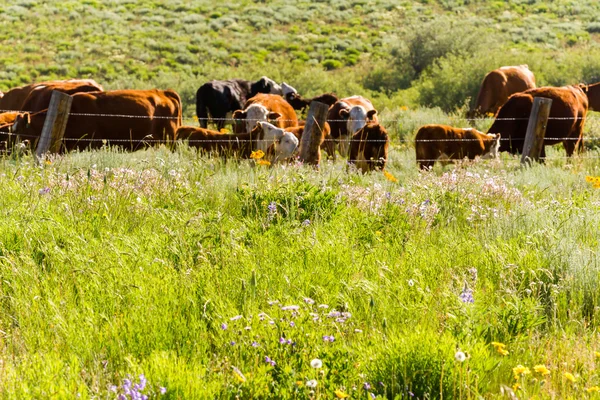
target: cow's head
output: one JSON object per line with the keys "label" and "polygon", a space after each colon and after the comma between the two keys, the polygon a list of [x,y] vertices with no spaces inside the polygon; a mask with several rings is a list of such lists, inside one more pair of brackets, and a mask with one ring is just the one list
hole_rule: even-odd
{"label": "cow's head", "polygon": [[485,147],[487,152],[482,155],[482,159],[487,159],[498,158],[499,154],[501,133],[494,134],[489,132],[487,135],[490,138],[489,143],[489,148],[487,143]]}
{"label": "cow's head", "polygon": [[362,106],[358,105],[350,108],[342,108],[339,113],[341,118],[347,120],[346,124],[347,130],[347,136],[340,138],[339,150],[341,155],[345,157],[347,155],[349,146],[349,138],[365,126],[367,122],[372,121],[377,112],[376,110],[367,110]]}
{"label": "cow's head", "polygon": [[268,122],[261,121],[256,123],[262,132],[262,135],[257,142],[257,148],[267,153],[267,149],[272,146],[273,146],[269,154],[272,154],[272,162],[281,161],[290,158],[298,147],[299,141],[293,133],[285,131],[284,129],[276,127]]}
{"label": "cow's head", "polygon": [[293,100],[296,96],[297,98],[298,94],[297,90],[293,87],[284,82],[282,82],[282,96],[288,101]]}
{"label": "cow's head", "polygon": [[282,95],[282,90],[281,86],[271,79],[265,76],[263,76],[256,82],[251,85],[251,92],[252,96],[258,93],[265,93]]}
{"label": "cow's head", "polygon": [[16,134],[25,134],[30,127],[31,123],[31,115],[28,111],[24,113],[19,113],[15,119],[10,131]]}
{"label": "cow's head", "polygon": [[283,116],[279,113],[269,111],[267,108],[260,104],[252,104],[244,110],[238,110],[233,113],[232,116],[235,119],[244,119],[246,120],[245,124],[246,132],[251,132],[254,127],[256,126],[257,122],[275,120]]}

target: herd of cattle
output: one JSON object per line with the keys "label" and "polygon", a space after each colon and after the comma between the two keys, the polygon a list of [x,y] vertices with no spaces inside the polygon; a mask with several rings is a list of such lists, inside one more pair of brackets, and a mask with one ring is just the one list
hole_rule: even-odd
{"label": "herd of cattle", "polygon": [[[200,127],[182,126],[182,103],[179,95],[173,90],[126,90],[104,91],[101,85],[92,80],[71,80],[43,82],[13,89],[0,95],[0,139],[9,149],[18,138],[34,141],[40,137],[53,91],[59,91],[71,95],[73,99],[62,146],[64,151],[87,148],[98,148],[108,142],[133,151],[143,143],[172,143],[180,139],[203,152],[246,158],[261,149],[270,163],[281,162],[296,157],[305,122],[298,118],[297,112],[306,109],[313,100],[329,105],[326,123],[321,128],[321,147],[332,159],[338,153],[363,172],[384,168],[388,157],[389,136],[378,120],[377,111],[369,100],[359,95],[340,99],[331,93],[307,99],[286,83],[278,84],[265,76],[255,82],[238,79],[205,83],[196,92],[196,111]],[[528,120],[535,96],[553,99],[544,143],[550,145],[562,142],[568,156],[582,147],[583,129],[588,109],[600,111],[600,84],[536,88],[534,75],[526,65],[499,68],[489,73],[482,83],[475,107],[469,114],[470,118],[493,114],[495,119],[487,134],[471,128],[455,128],[443,125],[425,125],[418,130],[415,140],[417,164],[427,170],[438,160],[497,156],[499,151],[507,151],[514,154],[522,152]],[[226,122],[232,120],[232,134],[221,132]],[[216,130],[207,129],[210,120],[216,125]]]}

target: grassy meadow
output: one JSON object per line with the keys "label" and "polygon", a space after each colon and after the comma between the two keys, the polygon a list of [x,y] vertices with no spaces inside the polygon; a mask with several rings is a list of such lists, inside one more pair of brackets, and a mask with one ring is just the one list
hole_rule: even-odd
{"label": "grassy meadow", "polygon": [[[323,162],[319,171],[296,164],[271,167],[199,155],[184,144],[172,151],[162,146],[125,154],[115,147],[54,157],[38,166],[29,152],[0,158],[0,399],[309,399],[600,399],[600,265],[598,260],[600,215],[600,121],[593,112],[586,124],[587,151],[566,161],[561,147],[549,149],[546,164],[523,168],[515,156],[437,167],[426,173],[417,170],[411,141],[418,127],[429,122],[468,126],[464,116],[486,72],[503,65],[529,64],[540,86],[600,81],[600,5],[597,1],[353,0],[287,2],[279,0],[213,2],[196,0],[6,0],[0,7],[0,90],[51,78],[93,78],[108,88],[173,88],[182,95],[187,123],[193,124],[195,90],[208,79],[269,77],[292,84],[306,97],[332,91],[341,96],[361,94],[372,99],[392,139],[388,173],[358,174],[342,160]],[[492,120],[481,119],[474,124],[484,131]]]}

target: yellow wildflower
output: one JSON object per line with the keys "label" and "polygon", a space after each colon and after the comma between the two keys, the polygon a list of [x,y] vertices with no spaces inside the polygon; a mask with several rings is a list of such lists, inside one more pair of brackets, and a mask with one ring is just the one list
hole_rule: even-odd
{"label": "yellow wildflower", "polygon": [[590,387],[585,389],[588,393],[599,392],[600,392],[600,387],[598,386],[592,386],[594,387]]}
{"label": "yellow wildflower", "polygon": [[258,149],[260,150],[253,151],[250,156],[251,159],[260,159],[264,157],[265,153],[262,150]]}
{"label": "yellow wildflower", "polygon": [[408,110],[408,106],[402,106],[401,105],[400,110],[405,111],[406,111]]}
{"label": "yellow wildflower", "polygon": [[548,375],[550,374],[550,370],[544,365],[537,365],[535,366],[534,367],[534,371],[541,374],[542,375]]}
{"label": "yellow wildflower", "polygon": [[46,160],[45,163],[46,165],[50,165],[53,163],[49,160]]}
{"label": "yellow wildflower", "polygon": [[599,358],[600,358],[600,352],[596,351],[595,352],[595,356]]}
{"label": "yellow wildflower", "polygon": [[505,349],[506,345],[505,344],[498,342],[491,342],[492,345],[498,353],[504,356],[508,355],[509,353],[509,351]]}
{"label": "yellow wildflower", "polygon": [[585,178],[586,182],[589,182],[587,183],[594,181],[595,179],[594,177],[590,176],[586,176]]}
{"label": "yellow wildflower", "polygon": [[565,372],[564,375],[565,378],[572,383],[574,383],[576,379],[574,375],[568,372]]}
{"label": "yellow wildflower", "polygon": [[386,178],[387,179],[392,182],[397,182],[398,180],[392,174],[387,171],[384,170],[383,173]]}
{"label": "yellow wildflower", "polygon": [[240,370],[236,367],[232,366],[233,371],[235,376],[239,383],[243,383],[246,382],[246,378]]}
{"label": "yellow wildflower", "polygon": [[515,383],[512,388],[515,392],[520,389],[520,385],[519,383]]}
{"label": "yellow wildflower", "polygon": [[508,355],[509,353],[509,351],[505,349],[501,348],[496,350],[498,351],[498,353],[504,356]]}
{"label": "yellow wildflower", "polygon": [[220,131],[220,133],[229,133],[229,130],[225,128],[221,128]]}
{"label": "yellow wildflower", "polygon": [[303,384],[303,382],[301,381],[296,381],[296,385],[298,386],[302,386]]}
{"label": "yellow wildflower", "polygon": [[339,389],[334,392],[337,398],[344,399],[342,398],[347,398],[350,396],[342,391],[342,390]]}
{"label": "yellow wildflower", "polygon": [[513,372],[515,380],[518,380],[520,376],[526,375],[531,373],[528,367],[522,366],[523,365],[518,365],[518,366],[513,368]]}
{"label": "yellow wildflower", "polygon": [[257,163],[259,165],[269,166],[272,164],[269,161],[265,160],[258,160]]}

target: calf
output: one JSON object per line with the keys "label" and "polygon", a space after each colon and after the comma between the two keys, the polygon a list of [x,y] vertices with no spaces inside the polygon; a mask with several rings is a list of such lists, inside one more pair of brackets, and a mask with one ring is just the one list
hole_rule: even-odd
{"label": "calf", "polygon": [[341,155],[345,157],[347,155],[349,146],[349,138],[355,133],[369,122],[378,123],[377,112],[369,100],[360,96],[354,96],[341,99],[331,106],[328,112],[327,120],[331,127],[331,136],[334,140],[334,143],[339,145],[339,151]]}
{"label": "calf", "polygon": [[298,120],[294,110],[280,95],[264,94],[258,94],[247,101],[244,106],[244,110],[238,110],[233,113],[233,118],[246,124],[234,124],[234,131],[237,133],[246,132],[250,132],[254,127],[258,121],[272,121],[275,126],[282,128],[293,127],[298,125]]}
{"label": "calf", "polygon": [[384,170],[388,157],[389,137],[384,127],[377,123],[368,123],[356,132],[352,137],[350,147],[349,158],[348,163],[356,165],[357,169],[364,173],[376,170]]}
{"label": "calf", "polygon": [[432,124],[421,127],[417,133],[415,140],[416,159],[421,169],[426,170],[432,168],[436,160],[444,161],[449,159],[457,160],[465,158],[472,159],[479,156],[485,159],[498,157],[500,142],[500,134],[489,134],[483,133],[471,128],[456,128],[445,125],[440,125]]}
{"label": "calf", "polygon": [[244,158],[249,158],[253,151],[260,150],[271,155],[269,161],[273,163],[287,159],[292,156],[298,145],[298,140],[293,133],[286,131],[267,122],[262,121],[257,123],[253,130],[249,133],[227,134],[209,130],[208,129],[183,126],[177,130],[176,138],[189,141],[189,146],[194,147],[207,153],[218,153],[223,155]]}

